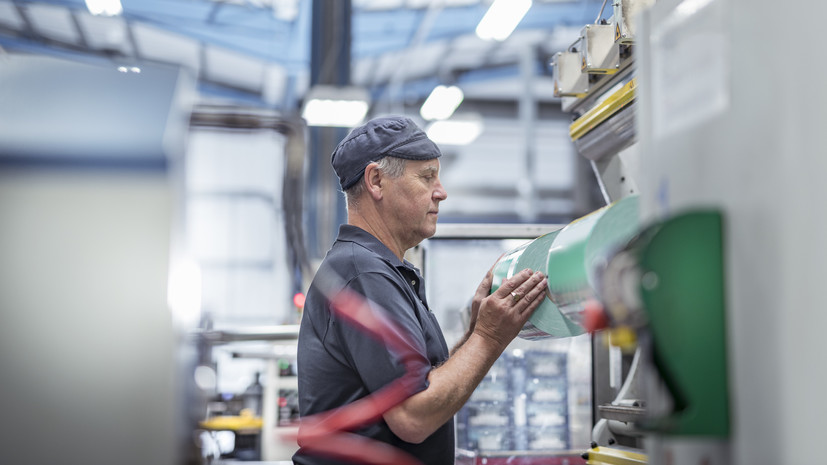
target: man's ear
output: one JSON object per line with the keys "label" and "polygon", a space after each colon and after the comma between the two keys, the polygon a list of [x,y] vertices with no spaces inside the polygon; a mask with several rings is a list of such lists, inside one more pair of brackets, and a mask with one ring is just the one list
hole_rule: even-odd
{"label": "man's ear", "polygon": [[383,177],[382,173],[378,168],[378,163],[370,163],[365,169],[363,181],[366,183],[366,190],[371,195],[374,200],[381,200],[383,195],[382,188]]}

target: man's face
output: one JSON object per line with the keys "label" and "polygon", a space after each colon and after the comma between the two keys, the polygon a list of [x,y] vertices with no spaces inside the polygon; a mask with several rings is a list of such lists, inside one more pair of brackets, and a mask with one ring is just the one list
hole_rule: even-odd
{"label": "man's face", "polygon": [[439,207],[439,203],[447,198],[447,193],[439,180],[439,171],[440,165],[438,159],[420,161],[408,160],[405,171],[399,178],[391,180],[387,194],[388,205],[385,211],[387,215],[388,223],[394,230],[396,237],[408,248],[413,247],[426,238],[431,237],[435,233]]}

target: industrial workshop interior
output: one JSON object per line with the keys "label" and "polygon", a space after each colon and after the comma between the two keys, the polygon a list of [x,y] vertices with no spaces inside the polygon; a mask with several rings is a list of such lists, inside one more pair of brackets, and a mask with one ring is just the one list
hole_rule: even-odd
{"label": "industrial workshop interior", "polygon": [[[547,274],[548,288],[541,304],[454,417],[456,465],[760,465],[827,464],[819,445],[825,431],[827,371],[822,331],[827,325],[821,279],[827,278],[827,210],[827,135],[824,39],[817,21],[827,16],[824,2],[736,0],[0,0],[0,410],[0,462],[7,464],[133,465],[292,464],[299,426],[297,343],[307,288],[348,213],[330,155],[350,130],[377,116],[400,115],[411,118],[441,150],[440,178],[449,196],[440,205],[436,232],[404,255],[423,275],[431,308],[450,347],[466,332],[476,287],[490,269],[496,286],[527,268]],[[388,463],[379,457],[349,463]]]}

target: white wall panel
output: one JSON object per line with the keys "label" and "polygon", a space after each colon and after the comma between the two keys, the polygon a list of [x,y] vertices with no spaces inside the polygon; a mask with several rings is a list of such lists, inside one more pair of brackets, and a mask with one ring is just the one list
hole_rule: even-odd
{"label": "white wall panel", "polygon": [[272,196],[277,205],[281,203],[281,180],[283,175],[284,135],[271,131],[232,131],[196,130],[190,133],[187,180],[190,191],[248,191],[259,192]]}
{"label": "white wall panel", "polygon": [[271,130],[240,130],[197,128],[191,131],[187,162],[188,203],[187,208],[187,235],[190,251],[202,267],[202,305],[217,327],[223,327],[293,323],[292,292],[284,230],[281,196],[285,137]]}

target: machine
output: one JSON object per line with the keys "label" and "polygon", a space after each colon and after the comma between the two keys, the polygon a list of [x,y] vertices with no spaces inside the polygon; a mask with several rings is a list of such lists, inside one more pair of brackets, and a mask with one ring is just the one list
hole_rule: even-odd
{"label": "machine", "polygon": [[[827,92],[816,80],[797,77],[824,68],[813,49],[819,35],[800,20],[805,16],[822,17],[825,7],[793,0],[782,7],[765,0],[662,0],[655,2],[617,0],[611,21],[586,27],[579,41],[555,58],[555,80],[565,110],[572,113],[571,137],[580,154],[590,160],[608,206],[636,196],[635,233],[604,248],[600,259],[588,264],[590,280],[578,288],[576,313],[567,312],[554,290],[566,276],[550,274],[551,299],[561,314],[595,332],[595,423],[592,446],[584,455],[588,463],[645,463],[673,465],[815,463],[823,461],[813,450],[826,410],[817,393],[827,380],[825,364],[811,363],[826,316],[820,310],[819,276],[823,276],[827,253],[818,243],[827,231],[827,223],[813,206],[825,195],[823,141],[819,111],[827,101]],[[552,262],[555,240],[546,255],[549,268]],[[611,45],[607,42],[605,30],[615,30]],[[770,36],[788,40],[762,40]]]}
{"label": "machine", "polygon": [[0,66],[0,243],[0,345],[0,366],[4,380],[0,385],[0,403],[6,419],[0,429],[3,463],[130,464],[160,464],[194,463],[188,412],[194,401],[186,373],[193,359],[183,334],[190,305],[188,286],[173,273],[183,261],[180,233],[182,175],[180,171],[194,81],[177,68],[145,64],[139,72],[119,71],[113,63],[85,63],[33,55],[5,55]]}

